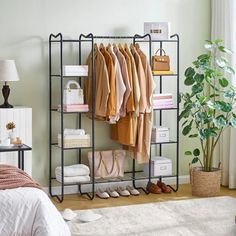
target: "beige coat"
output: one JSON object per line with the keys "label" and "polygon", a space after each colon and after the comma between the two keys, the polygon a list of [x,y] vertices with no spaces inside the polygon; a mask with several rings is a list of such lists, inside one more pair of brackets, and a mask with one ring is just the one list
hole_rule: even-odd
{"label": "beige coat", "polygon": [[[150,147],[151,134],[152,124],[152,112],[150,113],[145,113],[148,109],[149,105],[149,101],[147,98],[152,97],[152,92],[151,95],[148,86],[146,74],[144,70],[142,61],[143,55],[141,57],[133,45],[131,45],[131,53],[133,54],[135,61],[139,82],[141,95],[140,98],[139,109],[138,126],[138,132],[136,145],[134,151],[135,151],[135,155],[138,162],[139,163],[146,163],[149,161]],[[147,69],[146,66],[145,69]]]}

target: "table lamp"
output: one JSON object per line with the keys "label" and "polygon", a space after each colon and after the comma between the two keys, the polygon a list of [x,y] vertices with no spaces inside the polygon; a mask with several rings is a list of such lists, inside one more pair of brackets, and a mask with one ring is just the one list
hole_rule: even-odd
{"label": "table lamp", "polygon": [[2,92],[4,98],[4,102],[1,106],[0,104],[0,108],[13,108],[13,106],[8,103],[8,98],[10,94],[10,89],[8,84],[7,86],[7,82],[10,81],[18,81],[19,79],[19,78],[14,60],[0,60],[0,81],[4,81],[6,83],[3,85]]}

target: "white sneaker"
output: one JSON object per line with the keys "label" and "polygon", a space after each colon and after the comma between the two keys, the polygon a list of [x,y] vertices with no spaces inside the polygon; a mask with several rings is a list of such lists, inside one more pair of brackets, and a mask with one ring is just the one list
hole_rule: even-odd
{"label": "white sneaker", "polygon": [[129,185],[125,188],[130,192],[131,195],[135,196],[139,196],[140,194],[140,192],[136,189],[133,187]]}
{"label": "white sneaker", "polygon": [[117,192],[122,196],[126,197],[130,196],[130,195],[129,191],[124,188],[120,186],[117,188]]}
{"label": "white sneaker", "polygon": [[118,191],[116,191],[109,187],[109,188],[106,189],[106,190],[110,197],[117,198],[120,196],[117,192]]}
{"label": "white sneaker", "polygon": [[99,198],[104,199],[108,199],[109,198],[109,194],[108,193],[104,191],[99,188],[98,188],[96,192],[96,194]]}

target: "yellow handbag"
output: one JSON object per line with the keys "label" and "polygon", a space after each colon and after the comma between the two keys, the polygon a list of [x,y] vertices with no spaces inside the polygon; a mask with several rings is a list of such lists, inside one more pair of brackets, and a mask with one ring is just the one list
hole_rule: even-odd
{"label": "yellow handbag", "polygon": [[[154,56],[152,56],[152,71],[170,71],[170,59],[168,55],[167,56],[165,50],[160,48],[160,49],[157,50]],[[164,53],[164,55],[157,55],[159,51],[163,51]]]}

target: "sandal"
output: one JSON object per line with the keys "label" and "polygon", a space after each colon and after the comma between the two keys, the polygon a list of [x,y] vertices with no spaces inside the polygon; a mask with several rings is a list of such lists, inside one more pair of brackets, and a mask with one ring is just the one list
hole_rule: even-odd
{"label": "sandal", "polygon": [[163,193],[171,193],[172,192],[171,188],[164,183],[165,182],[158,181],[157,184],[158,187],[160,187]]}
{"label": "sandal", "polygon": [[146,188],[149,193],[160,194],[162,191],[162,189],[158,186],[155,184],[151,182],[148,182],[147,187]]}

